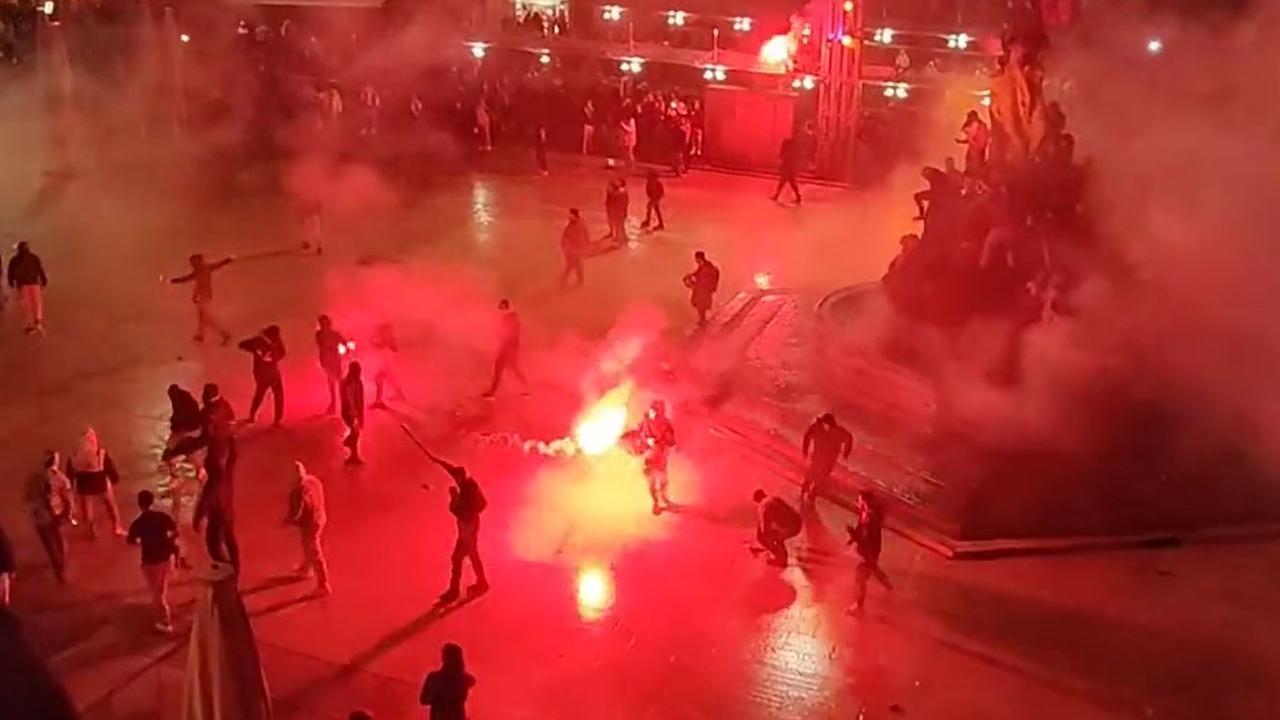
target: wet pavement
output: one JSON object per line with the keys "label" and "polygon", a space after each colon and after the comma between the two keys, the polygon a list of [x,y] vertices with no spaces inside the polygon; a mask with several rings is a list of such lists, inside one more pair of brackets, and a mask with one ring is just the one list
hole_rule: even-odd
{"label": "wet pavement", "polygon": [[[127,170],[86,152],[74,178],[31,207],[42,176],[35,127],[14,121],[0,135],[7,158],[0,220],[31,241],[50,271],[47,338],[25,337],[11,307],[0,320],[0,373],[7,379],[0,428],[5,496],[12,499],[46,446],[69,450],[83,427],[93,424],[123,469],[122,508],[137,489],[161,485],[155,462],[165,432],[167,383],[217,381],[241,413],[250,393],[248,356],[232,348],[193,344],[187,291],[159,283],[195,251],[240,256],[217,276],[217,306],[239,339],[272,322],[285,330],[286,427],[244,429],[236,500],[245,567],[240,582],[263,653],[268,680],[282,717],[337,717],[366,706],[379,718],[414,718],[417,687],[445,641],[461,642],[478,681],[470,711],[476,718],[975,718],[1272,717],[1280,662],[1265,629],[1280,592],[1268,578],[1280,554],[1269,542],[953,564],[891,534],[882,561],[896,588],[873,587],[864,618],[848,617],[855,561],[843,543],[844,511],[824,506],[808,523],[786,570],[771,569],[748,554],[754,487],[794,495],[794,483],[743,447],[754,440],[712,432],[742,407],[708,404],[697,373],[662,364],[699,354],[680,278],[698,248],[722,265],[722,299],[769,271],[773,283],[815,293],[877,276],[892,251],[894,214],[874,197],[814,187],[800,209],[769,203],[770,180],[698,172],[668,185],[668,230],[590,259],[585,289],[556,290],[558,233],[567,206],[580,206],[599,235],[604,169],[563,160],[548,179],[527,174],[518,153],[488,159],[484,171],[440,177],[414,193],[355,166],[331,170],[324,181],[350,200],[331,213],[325,256],[303,255],[297,215],[270,183],[248,172],[236,191],[206,186],[195,167],[171,159],[166,145]],[[22,562],[13,601],[34,639],[91,718],[176,717],[183,651],[151,633],[134,549],[72,531],[70,586],[52,583],[18,501],[0,502],[0,519],[18,544]],[[510,438],[557,439],[582,408],[626,376],[636,381],[632,418],[653,393],[672,398],[680,440],[671,489],[680,510],[653,518],[635,460],[619,450],[599,458],[551,458],[510,448]],[[390,320],[401,338],[400,374],[410,400],[370,414],[365,468],[341,466],[340,422],[328,416],[311,338],[315,315],[323,311],[364,347],[375,324]],[[434,449],[469,466],[489,495],[482,543],[493,591],[444,613],[431,607],[445,583],[452,537],[442,476],[409,445],[399,424],[407,423]],[[303,459],[327,484],[330,524],[326,541],[336,594],[324,600],[304,598],[308,585],[287,575],[298,558],[297,537],[281,523],[293,459]],[[530,399],[508,384],[491,404],[481,400],[496,334],[494,303],[505,295],[523,312]],[[194,588],[185,580],[174,591],[183,627]],[[626,369],[633,347],[658,359]],[[632,209],[641,208],[641,184],[632,180]],[[599,584],[580,587],[584,570]]]}

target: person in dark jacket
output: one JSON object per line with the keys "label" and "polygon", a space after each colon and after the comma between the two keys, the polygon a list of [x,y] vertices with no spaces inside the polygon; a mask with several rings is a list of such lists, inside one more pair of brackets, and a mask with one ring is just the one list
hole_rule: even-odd
{"label": "person in dark jacket", "polygon": [[856,523],[847,527],[849,544],[854,546],[861,560],[856,570],[855,581],[855,604],[847,611],[856,616],[862,612],[866,596],[868,581],[873,577],[887,590],[892,590],[892,586],[887,575],[880,567],[878,563],[882,545],[884,514],[877,497],[870,490],[864,490],[858,493],[856,504],[857,515]]}
{"label": "person in dark jacket", "polygon": [[783,140],[779,153],[779,180],[771,199],[777,201],[785,185],[789,186],[794,194],[795,201],[797,205],[801,204],[801,195],[796,181],[800,163],[801,147],[794,137]]}
{"label": "person in dark jacket", "polygon": [[607,185],[605,200],[605,208],[609,229],[609,233],[606,237],[613,240],[618,244],[625,244],[628,239],[626,229],[626,222],[628,213],[629,199],[625,178],[612,178]]}
{"label": "person in dark jacket", "polygon": [[487,508],[487,502],[477,481],[461,466],[454,465],[426,451],[429,458],[443,469],[455,483],[449,490],[450,494],[449,512],[455,517],[457,525],[457,536],[451,559],[451,575],[449,587],[438,599],[438,604],[443,605],[457,600],[460,595],[460,589],[463,560],[469,560],[477,581],[468,589],[471,596],[481,595],[490,589],[478,547],[481,513]]}
{"label": "person in dark jacket", "polygon": [[455,643],[446,643],[442,648],[442,663],[440,669],[430,672],[426,677],[420,693],[420,704],[425,707],[429,707],[429,720],[467,720],[466,703],[469,693],[476,683],[475,678],[466,672],[462,648]]}
{"label": "person in dark jacket", "polygon": [[[166,450],[176,447],[179,443],[199,437],[203,424],[201,407],[192,394],[177,384],[171,384],[166,391],[171,404],[170,433],[166,441]],[[171,514],[175,519],[180,517],[182,502],[194,480],[197,490],[204,474],[202,450],[169,458],[165,461],[168,467]],[[184,460],[191,470],[183,472]]]}
{"label": "person in dark jacket", "polygon": [[359,442],[365,419],[364,415],[365,405],[360,362],[351,362],[348,367],[347,373],[341,382],[340,393],[341,417],[349,432],[342,443],[350,452],[345,462],[349,465],[362,465],[363,461],[359,453]]}
{"label": "person in dark jacket", "polygon": [[279,364],[285,354],[285,348],[278,325],[269,325],[258,335],[241,342],[238,347],[253,355],[253,373],[255,388],[250,406],[248,419],[250,423],[256,422],[256,414],[268,391],[272,393],[274,407],[273,424],[277,427],[281,426],[284,408],[284,390]]}
{"label": "person in dark jacket", "polygon": [[528,383],[520,365],[520,350],[521,324],[518,314],[512,309],[508,300],[504,299],[498,303],[498,309],[502,313],[500,330],[499,349],[495,360],[491,383],[483,397],[487,399],[494,397],[507,370],[511,370],[524,387],[526,395],[528,391]]}
{"label": "person in dark jacket", "polygon": [[188,257],[191,268],[189,273],[169,279],[171,284],[193,283],[192,301],[196,312],[196,331],[193,339],[197,342],[203,342],[205,327],[212,329],[221,335],[223,346],[231,341],[231,335],[217,318],[212,309],[213,293],[213,272],[222,268],[234,261],[234,255],[212,263],[206,262],[203,255],[197,253]]}
{"label": "person in dark jacket", "polygon": [[786,567],[788,560],[788,552],[785,544],[787,540],[795,537],[801,532],[802,520],[800,514],[783,499],[775,496],[770,496],[762,489],[757,489],[752,496],[757,506],[757,540],[770,555],[769,563],[779,567]]}
{"label": "person in dark jacket", "polygon": [[803,456],[811,460],[801,487],[801,504],[812,503],[827,481],[839,459],[848,459],[852,449],[853,441],[852,434],[837,422],[833,413],[826,413],[813,421],[804,434],[802,448]]}
{"label": "person in dark jacket", "polygon": [[228,563],[238,572],[240,565],[239,547],[234,532],[234,472],[237,459],[237,449],[234,433],[234,412],[229,403],[221,396],[219,387],[213,383],[207,383],[202,390],[201,430],[197,437],[184,439],[162,453],[163,460],[204,450],[206,478],[193,514],[192,528],[199,532],[203,528],[206,547],[212,559]]}
{"label": "person in dark jacket", "polygon": [[7,608],[0,606],[0,707],[6,720],[77,720],[80,716],[65,690],[41,658],[41,654],[28,642],[17,619]]}
{"label": "person in dark jacket", "polygon": [[31,252],[27,242],[23,241],[17,244],[16,252],[9,262],[7,273],[7,280],[10,287],[14,289],[23,307],[26,320],[26,333],[31,334],[42,334],[44,330],[43,321],[43,289],[49,284],[40,258]]}
{"label": "person in dark jacket", "polygon": [[695,270],[683,277],[683,283],[691,292],[690,302],[697,312],[698,318],[698,327],[705,327],[707,323],[707,315],[712,306],[714,293],[718,290],[719,276],[719,269],[707,259],[703,251],[697,251],[694,255],[696,266]]}
{"label": "person in dark jacket", "polygon": [[657,223],[653,230],[657,231],[665,229],[665,224],[660,204],[665,194],[665,189],[656,171],[650,170],[645,187],[647,199],[647,203],[645,219],[641,226],[642,229],[648,229],[654,216],[656,216]]}

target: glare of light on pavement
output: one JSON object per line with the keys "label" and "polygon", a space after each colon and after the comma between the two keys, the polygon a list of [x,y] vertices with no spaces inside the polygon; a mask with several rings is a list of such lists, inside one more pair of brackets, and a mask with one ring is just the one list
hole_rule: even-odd
{"label": "glare of light on pavement", "polygon": [[574,440],[583,454],[590,456],[602,455],[618,443],[625,431],[628,418],[627,404],[631,394],[631,383],[625,383],[608,391],[580,415],[574,426]]}
{"label": "glare of light on pavement", "polygon": [[686,24],[687,18],[687,13],[684,11],[675,10],[667,12],[667,24],[674,27],[682,27]]}
{"label": "glare of light on pavement", "polygon": [[589,564],[580,569],[576,582],[578,610],[582,619],[592,621],[600,619],[614,602],[614,585],[612,575],[608,569],[599,565]]}
{"label": "glare of light on pavement", "polygon": [[550,53],[544,52],[539,55],[539,62],[544,65],[549,65],[552,61]]}
{"label": "glare of light on pavement", "polygon": [[873,41],[877,43],[887,45],[892,43],[896,32],[890,28],[879,28],[873,31]]}
{"label": "glare of light on pavement", "polygon": [[735,32],[748,32],[751,30],[753,23],[752,18],[748,17],[735,17],[733,20],[732,27]]}
{"label": "glare of light on pavement", "polygon": [[184,33],[179,36],[180,41],[185,44],[190,42],[191,38],[188,34]]}
{"label": "glare of light on pavement", "polygon": [[483,59],[486,54],[485,46],[481,43],[471,43],[469,44],[471,55],[476,59]]}
{"label": "glare of light on pavement", "polygon": [[760,61],[767,65],[783,65],[789,61],[791,53],[790,39],[785,35],[775,35],[763,44],[760,51]]}
{"label": "glare of light on pavement", "polygon": [[704,80],[710,82],[714,81],[719,82],[724,82],[727,78],[727,69],[723,66],[708,66],[704,69],[703,76]]}
{"label": "glare of light on pavement", "polygon": [[616,22],[620,21],[623,12],[623,8],[619,6],[604,6],[602,9],[602,17],[605,21],[612,22]]}
{"label": "glare of light on pavement", "polygon": [[1147,41],[1146,45],[1146,49],[1148,53],[1153,55],[1161,53],[1163,49],[1163,41],[1157,38],[1152,38]]}
{"label": "glare of light on pavement", "polygon": [[753,278],[755,286],[761,290],[767,290],[771,288],[772,284],[772,279],[770,273],[766,272],[756,272]]}
{"label": "glare of light on pavement", "polygon": [[972,39],[967,33],[959,33],[957,34],[949,34],[947,37],[947,47],[951,49],[966,50]]}

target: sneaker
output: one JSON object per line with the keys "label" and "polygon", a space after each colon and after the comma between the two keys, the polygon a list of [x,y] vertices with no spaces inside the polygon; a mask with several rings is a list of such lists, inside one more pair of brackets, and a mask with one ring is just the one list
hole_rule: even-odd
{"label": "sneaker", "polygon": [[362,466],[366,463],[358,456],[354,455],[346,459],[345,464],[348,466],[355,467]]}
{"label": "sneaker", "polygon": [[460,595],[458,588],[451,588],[439,596],[437,601],[440,605],[451,603],[459,599]]}
{"label": "sneaker", "polygon": [[661,514],[662,510],[661,506],[655,502],[652,506],[652,515],[657,516]]}
{"label": "sneaker", "polygon": [[316,597],[328,597],[332,595],[332,588],[330,584],[326,583],[318,586],[313,590],[312,595]]}
{"label": "sneaker", "polygon": [[468,595],[473,597],[485,594],[490,590],[490,585],[485,581],[479,581],[472,585],[468,589]]}
{"label": "sneaker", "polygon": [[193,336],[193,341],[197,343],[202,343],[204,339],[203,335],[198,334]]}
{"label": "sneaker", "polygon": [[127,534],[123,527],[117,525],[113,530],[113,534],[119,537],[123,537]]}
{"label": "sneaker", "polygon": [[229,345],[231,341],[231,336],[228,334],[223,334],[221,344],[225,346]]}
{"label": "sneaker", "polygon": [[162,622],[158,622],[153,626],[156,631],[166,635],[172,635],[174,632],[174,626],[170,623]]}
{"label": "sneaker", "polygon": [[309,565],[303,563],[294,567],[291,572],[294,576],[309,577],[311,574],[311,570]]}

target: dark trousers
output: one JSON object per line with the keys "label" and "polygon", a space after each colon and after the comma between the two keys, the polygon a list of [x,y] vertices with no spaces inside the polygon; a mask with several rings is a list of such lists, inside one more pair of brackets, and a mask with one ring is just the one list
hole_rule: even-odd
{"label": "dark trousers", "polygon": [[788,558],[788,552],[785,543],[786,537],[780,532],[775,529],[770,529],[758,528],[757,533],[757,540],[773,557],[776,562],[785,563]]}
{"label": "dark trousers", "polygon": [[450,592],[456,592],[460,589],[463,561],[469,560],[478,585],[487,585],[483,563],[478,550],[478,534],[479,530],[478,523],[473,529],[458,528],[458,534],[451,557],[451,575],[449,587]]}
{"label": "dark trousers", "polygon": [[229,563],[238,572],[240,568],[240,556],[237,541],[234,532],[234,524],[231,518],[220,512],[210,512],[206,520],[205,531],[205,540],[206,548],[211,558],[220,562]]}
{"label": "dark trousers", "polygon": [[55,576],[59,583],[65,582],[66,542],[62,531],[61,522],[55,521],[51,523],[36,523],[35,528],[40,541],[46,552]]}
{"label": "dark trousers", "polygon": [[544,173],[548,171],[548,166],[546,149],[545,144],[539,143],[535,146],[536,161],[539,171]]}
{"label": "dark trousers", "polygon": [[647,204],[646,211],[646,215],[642,227],[648,227],[651,223],[652,217],[656,215],[657,223],[657,228],[665,228],[665,223],[660,205],[660,200],[654,199],[650,199]]}
{"label": "dark trousers", "polygon": [[343,445],[350,451],[350,456],[354,458],[359,456],[359,442],[361,433],[359,424],[352,418],[344,417],[343,419],[349,431],[343,441]]}
{"label": "dark trousers", "polygon": [[794,173],[783,173],[780,177],[773,195],[773,199],[777,199],[785,187],[789,186],[794,194],[794,198],[798,202],[802,199]]}
{"label": "dark trousers", "polygon": [[892,586],[887,575],[878,564],[878,558],[868,559],[864,558],[856,568],[855,577],[855,594],[857,607],[864,604],[869,580],[873,577],[885,588],[891,590]]}
{"label": "dark trousers", "polygon": [[250,421],[254,421],[267,392],[271,392],[273,400],[274,422],[278,423],[282,422],[284,405],[284,390],[281,376],[278,374],[273,377],[255,377],[255,388],[250,407],[249,414]]}

